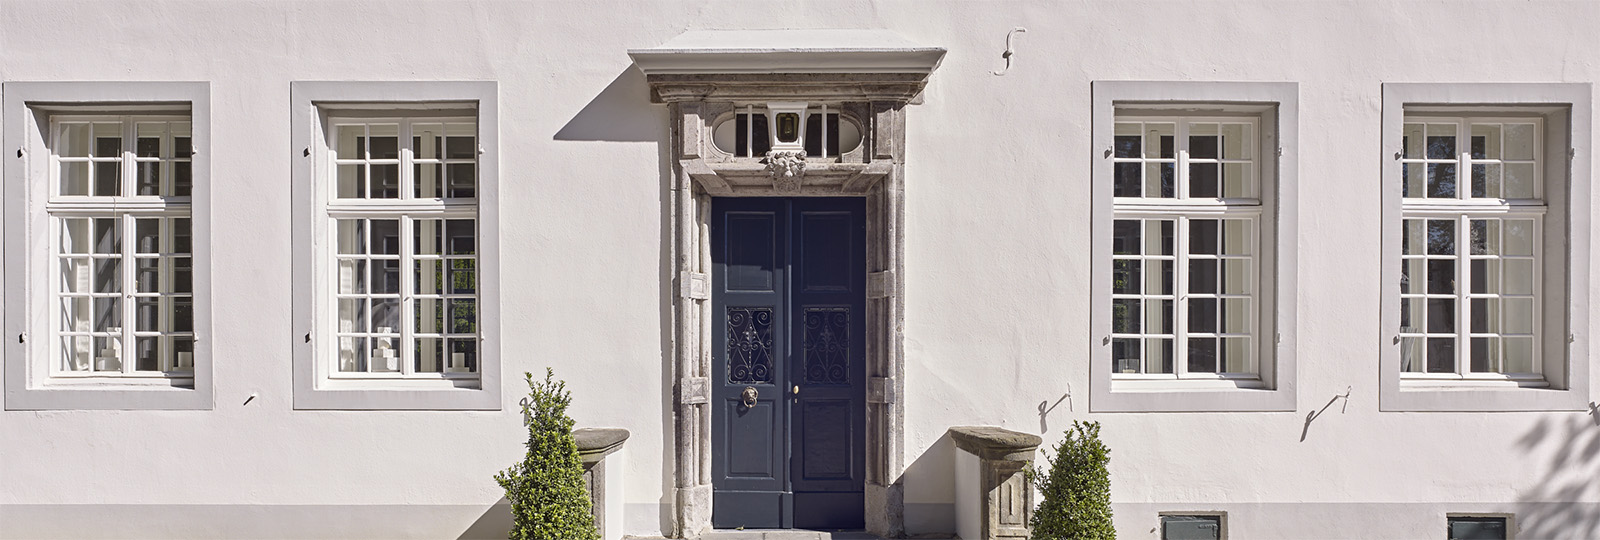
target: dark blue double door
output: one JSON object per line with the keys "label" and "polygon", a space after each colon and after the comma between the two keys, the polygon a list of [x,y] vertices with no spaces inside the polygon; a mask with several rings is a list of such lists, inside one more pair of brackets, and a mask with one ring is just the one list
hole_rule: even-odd
{"label": "dark blue double door", "polygon": [[718,528],[777,528],[856,529],[864,527],[865,341],[865,258],[864,199],[854,198],[717,198],[712,204],[713,302],[713,525]]}

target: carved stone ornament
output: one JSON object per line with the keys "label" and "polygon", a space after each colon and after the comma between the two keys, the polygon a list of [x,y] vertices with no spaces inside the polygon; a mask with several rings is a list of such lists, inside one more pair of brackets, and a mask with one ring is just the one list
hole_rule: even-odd
{"label": "carved stone ornament", "polygon": [[806,162],[804,153],[800,151],[784,151],[774,150],[767,153],[765,158],[766,170],[772,177],[774,188],[780,191],[794,192],[799,190],[800,185],[806,171]]}

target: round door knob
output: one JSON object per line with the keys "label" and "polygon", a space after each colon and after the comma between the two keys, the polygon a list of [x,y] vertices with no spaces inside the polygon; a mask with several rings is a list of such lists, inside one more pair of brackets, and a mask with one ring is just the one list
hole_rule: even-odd
{"label": "round door knob", "polygon": [[794,385],[793,388],[793,393],[794,395],[798,395],[800,388],[798,385]]}
{"label": "round door knob", "polygon": [[746,408],[753,408],[757,402],[759,395],[758,390],[752,386],[747,386],[741,393],[743,404]]}

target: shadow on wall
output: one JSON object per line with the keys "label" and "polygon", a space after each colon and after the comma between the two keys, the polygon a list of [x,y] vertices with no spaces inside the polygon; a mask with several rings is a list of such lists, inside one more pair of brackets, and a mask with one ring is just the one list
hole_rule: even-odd
{"label": "shadow on wall", "polygon": [[653,142],[665,143],[667,129],[666,108],[662,105],[651,103],[648,86],[644,74],[630,65],[626,68],[603,90],[554,135],[553,140],[564,141]]}
{"label": "shadow on wall", "polygon": [[[674,381],[676,377],[672,330],[673,310],[672,298],[674,282],[671,256],[673,201],[671,194],[672,175],[667,107],[650,102],[650,92],[645,76],[630,64],[559,130],[552,139],[558,141],[623,142],[654,142],[657,147],[657,164],[658,196],[661,206],[659,226],[662,233],[659,255],[660,308],[658,313],[660,324],[661,377],[659,383],[665,390],[660,405],[662,438],[660,459],[662,475],[659,520],[660,530],[668,534],[675,528],[673,511],[675,496],[674,468],[676,443],[673,407]],[[649,178],[639,178],[639,183],[613,187],[625,190],[634,185],[645,185]]]}
{"label": "shadow on wall", "polygon": [[904,489],[904,525],[907,536],[931,538],[947,538],[955,535],[955,446],[947,431],[913,461],[908,464],[899,481]]}
{"label": "shadow on wall", "polygon": [[501,497],[498,501],[486,509],[480,517],[459,536],[457,540],[471,540],[506,539],[513,524],[510,503],[505,497]]}
{"label": "shadow on wall", "polygon": [[1586,537],[1600,533],[1600,502],[1589,502],[1600,496],[1600,434],[1600,411],[1592,402],[1587,416],[1573,415],[1545,416],[1517,441],[1517,447],[1529,455],[1550,457],[1541,481],[1519,499],[1521,510],[1516,520],[1519,530],[1516,537],[1533,539]]}

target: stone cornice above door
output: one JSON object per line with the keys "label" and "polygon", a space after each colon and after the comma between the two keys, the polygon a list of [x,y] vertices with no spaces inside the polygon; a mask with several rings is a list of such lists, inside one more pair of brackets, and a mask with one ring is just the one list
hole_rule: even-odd
{"label": "stone cornice above door", "polygon": [[[879,30],[756,30],[748,31],[690,31],[654,48],[629,50],[629,54],[646,78],[653,102],[668,104],[673,128],[673,154],[681,179],[688,179],[706,193],[717,196],[861,196],[893,173],[902,159],[904,114],[901,107],[918,101],[928,79],[946,53],[943,48],[916,45],[892,33]],[[718,126],[749,110],[765,111],[766,103],[779,103],[821,106],[861,136],[860,144],[829,156],[777,150],[768,154],[717,147],[715,134]]]}

